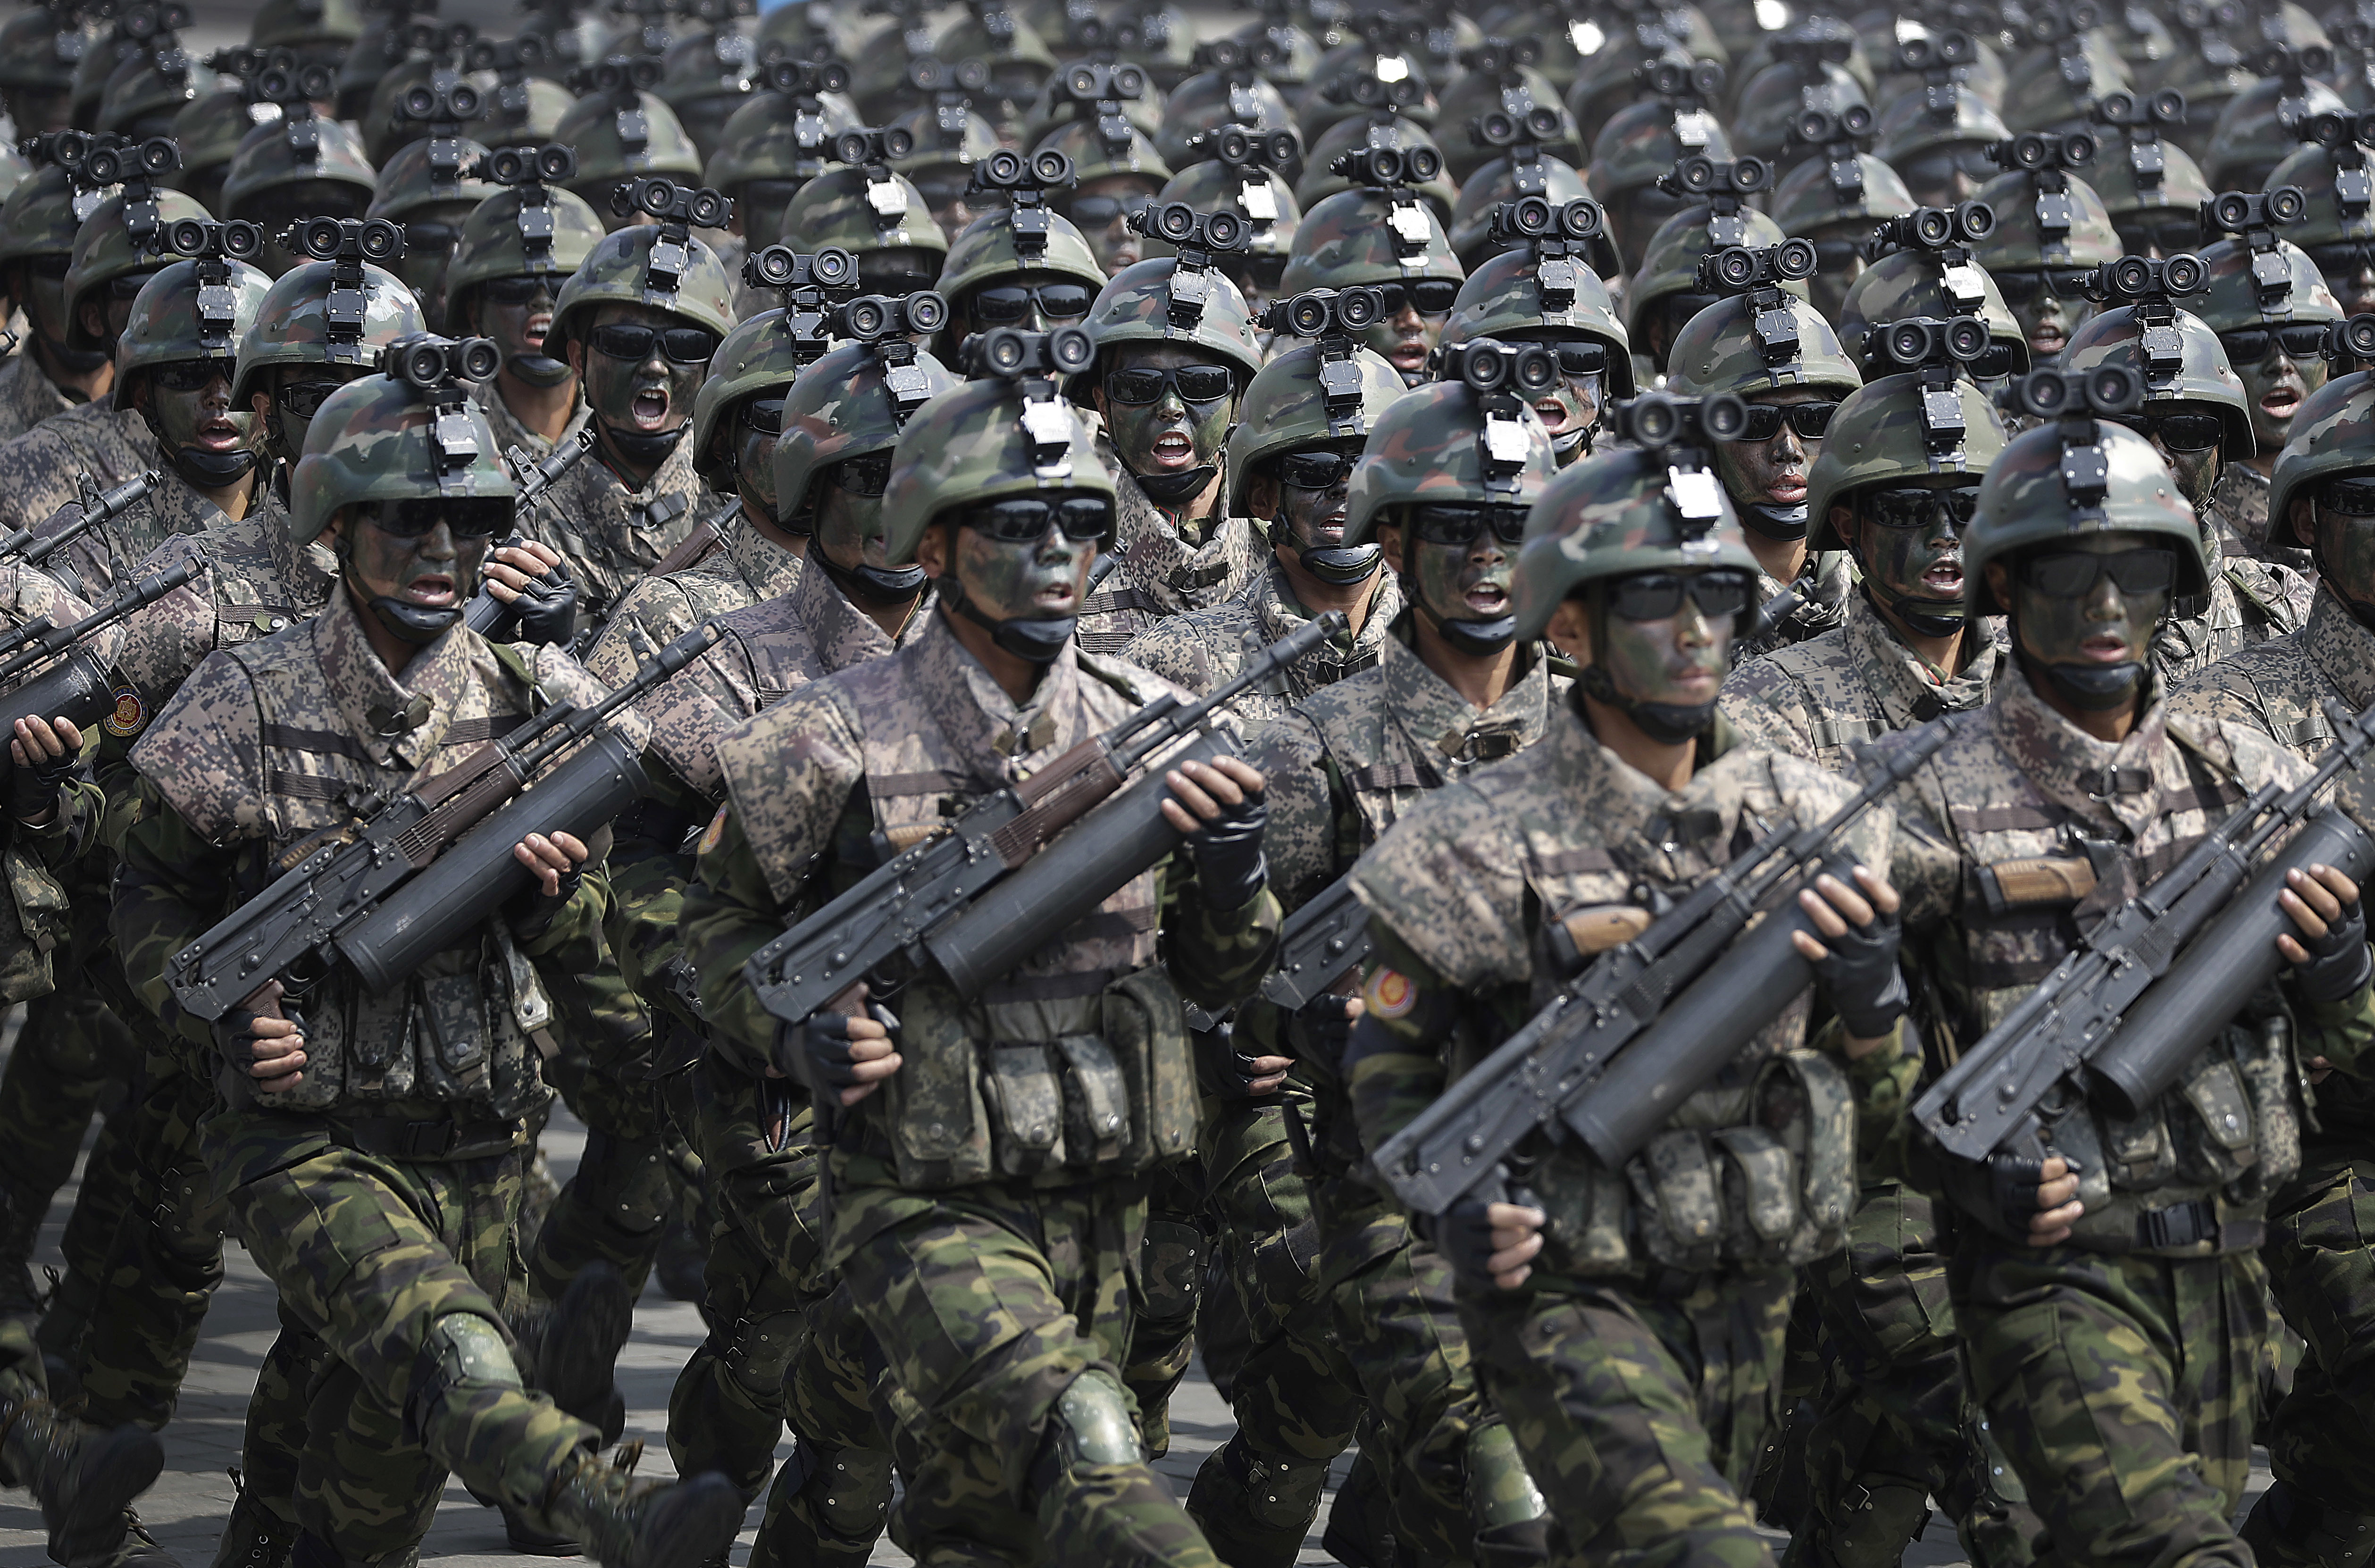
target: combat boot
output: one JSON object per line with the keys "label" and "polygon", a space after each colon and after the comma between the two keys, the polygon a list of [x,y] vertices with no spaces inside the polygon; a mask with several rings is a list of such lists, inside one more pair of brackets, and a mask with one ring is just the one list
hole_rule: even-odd
{"label": "combat boot", "polygon": [[703,1568],[726,1551],[738,1530],[745,1506],[727,1478],[709,1471],[671,1484],[633,1479],[631,1463],[641,1448],[639,1444],[620,1454],[627,1463],[607,1463],[591,1451],[579,1451],[554,1480],[544,1504],[541,1528],[582,1543],[585,1554],[609,1568]]}
{"label": "combat boot", "polygon": [[297,1533],[295,1526],[281,1521],[246,1490],[234,1470],[233,1478],[240,1490],[212,1560],[212,1568],[288,1568]]}
{"label": "combat boot", "polygon": [[0,1480],[27,1488],[40,1503],[49,1536],[53,1561],[67,1564],[109,1550],[122,1538],[128,1505],[155,1481],[163,1466],[162,1444],[155,1434],[136,1427],[122,1426],[103,1432],[61,1418],[46,1397],[36,1396],[14,1400],[0,1399]]}
{"label": "combat boot", "polygon": [[2375,1518],[2332,1508],[2304,1495],[2278,1479],[2259,1500],[2241,1527],[2240,1536],[2251,1548],[2256,1561],[2272,1568],[2364,1568],[2375,1556]]}
{"label": "combat boot", "polygon": [[1293,1568],[1318,1507],[1329,1470],[1327,1462],[1258,1453],[1238,1432],[1200,1464],[1186,1506],[1217,1555],[1231,1568]]}
{"label": "combat boot", "polygon": [[182,1568],[179,1559],[158,1544],[129,1508],[121,1516],[121,1528],[112,1544],[93,1549],[66,1563],[65,1568]]}
{"label": "combat boot", "polygon": [[516,1359],[526,1385],[545,1393],[561,1410],[598,1429],[605,1447],[617,1443],[624,1428],[625,1402],[615,1383],[615,1363],[632,1332],[632,1300],[621,1273],[609,1263],[597,1260],[583,1265],[552,1305],[506,1316],[517,1343]]}

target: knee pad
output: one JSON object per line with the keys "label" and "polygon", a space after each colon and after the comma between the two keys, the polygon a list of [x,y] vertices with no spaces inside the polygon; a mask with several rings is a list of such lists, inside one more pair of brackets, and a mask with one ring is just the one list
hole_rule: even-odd
{"label": "knee pad", "polygon": [[1081,1468],[1142,1463],[1143,1454],[1127,1396],[1113,1375],[1099,1368],[1090,1368],[1065,1388],[1051,1411],[1039,1458],[1034,1469],[1034,1492],[1043,1495]]}
{"label": "knee pad", "polygon": [[1317,1514],[1328,1480],[1329,1465],[1324,1461],[1260,1454],[1237,1435],[1199,1468],[1188,1500],[1191,1514],[1228,1535],[1231,1525],[1244,1520],[1261,1532],[1290,1532],[1297,1547]]}
{"label": "knee pad", "polygon": [[1531,1478],[1507,1424],[1496,1420],[1478,1427],[1470,1434],[1464,1452],[1466,1495],[1470,1517],[1480,1540],[1490,1531],[1511,1531],[1511,1540],[1525,1539],[1523,1528],[1543,1519],[1548,1514],[1546,1503]]}
{"label": "knee pad", "polygon": [[624,1232],[642,1232],[656,1227],[668,1214],[672,1194],[664,1156],[658,1139],[626,1139],[597,1129],[589,1131],[579,1171],[572,1185],[583,1186],[583,1195],[608,1223]]}
{"label": "knee pad", "polygon": [[835,1536],[846,1540],[870,1540],[880,1532],[892,1491],[890,1456],[857,1447],[819,1451],[817,1468],[804,1489],[813,1500],[819,1521]]}
{"label": "knee pad", "polygon": [[781,1409],[785,1399],[784,1384],[792,1362],[809,1337],[806,1317],[797,1310],[741,1316],[727,1329],[721,1361],[738,1388],[761,1408]]}
{"label": "knee pad", "polygon": [[1194,1318],[1206,1263],[1204,1236],[1195,1225],[1174,1220],[1149,1220],[1140,1256],[1140,1317],[1153,1325],[1184,1326]]}
{"label": "knee pad", "polygon": [[419,1370],[403,1409],[407,1439],[420,1442],[429,1410],[464,1387],[520,1389],[526,1385],[508,1339],[498,1326],[474,1314],[449,1313],[432,1321],[419,1353]]}

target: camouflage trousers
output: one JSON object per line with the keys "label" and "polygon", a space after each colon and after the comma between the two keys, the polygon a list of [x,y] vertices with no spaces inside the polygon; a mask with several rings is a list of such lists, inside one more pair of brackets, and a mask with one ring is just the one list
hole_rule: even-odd
{"label": "camouflage trousers", "polygon": [[903,1464],[906,1491],[892,1511],[892,1539],[927,1568],[948,1562],[1120,1562],[1217,1568],[1217,1561],[1177,1502],[1141,1460],[1119,1450],[1120,1365],[1129,1345],[1129,1280],[1144,1240],[1148,1183],[1143,1178],[1105,1177],[1057,1187],[1004,1183],[924,1193],[842,1180],[851,1157],[836,1151],[831,1256],[881,1350],[891,1382],[913,1400],[913,1465]]}
{"label": "camouflage trousers", "polygon": [[575,1074],[567,1103],[590,1129],[578,1169],[554,1201],[542,1225],[527,1240],[529,1288],[541,1299],[555,1301],[584,1267],[597,1260],[618,1267],[632,1295],[641,1294],[675,1203],[675,1188],[662,1148],[661,1120],[651,1084],[642,1081],[640,1067],[630,1080],[597,1067]]}
{"label": "camouflage trousers", "polygon": [[2253,1560],[2230,1522],[2249,1475],[2254,1409],[2268,1327],[2266,1276],[2255,1254],[2185,1259],[2090,1253],[2069,1247],[2023,1248],[1964,1226],[1956,1235],[1948,1274],[1971,1387],[2061,1561],[2092,1564],[2242,1565]]}
{"label": "camouflage trousers", "polygon": [[1795,1277],[1788,1271],[1676,1276],[1654,1288],[1625,1280],[1577,1280],[1489,1295],[1462,1289],[1457,1303],[1481,1385],[1505,1418],[1536,1484],[1576,1554],[1603,1568],[1662,1568],[1685,1563],[1731,1568],[1771,1568],[1772,1555],[1741,1494],[1761,1451]]}
{"label": "camouflage trousers", "polygon": [[[1141,1256],[1129,1275],[1131,1329],[1124,1372],[1126,1385],[1137,1406],[1141,1436],[1149,1454],[1159,1458],[1169,1450],[1168,1403],[1194,1360],[1213,1244],[1204,1210],[1201,1162],[1193,1159],[1160,1168],[1152,1176]],[[1217,1375],[1226,1380],[1235,1366],[1225,1362]]]}
{"label": "camouflage trousers", "polygon": [[[363,1568],[401,1562],[424,1539],[450,1469],[477,1494],[524,1509],[539,1509],[563,1464],[599,1435],[524,1386],[511,1357],[479,1358],[466,1345],[485,1342],[487,1327],[509,1343],[498,1302],[521,1282],[515,1224],[526,1149],[449,1161],[397,1160],[366,1154],[332,1141],[326,1124],[304,1114],[221,1110],[205,1125],[206,1148],[216,1171],[226,1173],[228,1211],[250,1255],[278,1290],[284,1333],[272,1356],[277,1396],[286,1399],[301,1379],[307,1428],[295,1489],[297,1522],[347,1562]],[[456,1316],[477,1320],[463,1341],[440,1326]]]}
{"label": "camouflage trousers", "polygon": [[[2309,1348],[2287,1393],[2270,1413],[2264,1436],[2274,1476],[2291,1492],[2333,1515],[2375,1517],[2375,1161],[2312,1149],[2270,1224],[2270,1241],[2262,1255],[2284,1320],[2307,1340]],[[2299,1550],[2303,1543],[2266,1540],[2255,1529],[2251,1546],[2264,1565],[2319,1562],[2322,1554]]]}
{"label": "camouflage trousers", "polygon": [[[89,1123],[106,1101],[114,1101],[61,1241],[67,1269],[60,1292],[73,1306],[61,1319],[76,1321],[97,1298],[109,1240],[130,1193],[124,1155],[138,1148],[119,1124],[139,1093],[142,1052],[129,1031],[79,973],[67,976],[63,989],[32,1000],[0,1080],[0,1308],[25,1308],[32,1302],[22,1294],[35,1236],[58,1189],[71,1173]],[[60,1350],[60,1325],[53,1325],[44,1341]]]}

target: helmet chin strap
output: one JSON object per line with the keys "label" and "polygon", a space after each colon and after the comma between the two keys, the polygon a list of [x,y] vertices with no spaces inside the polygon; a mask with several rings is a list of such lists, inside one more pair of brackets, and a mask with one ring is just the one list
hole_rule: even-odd
{"label": "helmet chin strap", "polygon": [[809,557],[853,602],[881,608],[912,603],[923,591],[928,579],[920,564],[895,569],[876,568],[861,563],[856,568],[845,569],[830,560],[821,548],[812,547]]}
{"label": "helmet chin strap", "polygon": [[171,445],[157,420],[152,405],[144,405],[141,410],[144,421],[160,446],[167,451],[169,465],[195,489],[219,489],[237,482],[258,465],[258,454],[242,447],[220,453],[188,444]]}
{"label": "helmet chin strap", "polygon": [[1591,592],[1593,662],[1583,668],[1569,695],[1575,712],[1588,720],[1585,697],[1625,713],[1650,740],[1662,745],[1677,745],[1703,735],[1711,727],[1719,703],[1714,700],[1700,703],[1648,702],[1619,690],[1607,672],[1607,628],[1609,619],[1604,596],[1597,584]]}
{"label": "helmet chin strap", "polygon": [[952,574],[940,579],[941,598],[965,618],[991,632],[995,644],[1010,654],[1034,664],[1046,665],[1054,662],[1070,642],[1078,617],[1072,616],[994,619],[970,602],[959,580]]}
{"label": "helmet chin strap", "polygon": [[1892,613],[1914,632],[1926,637],[1946,637],[1959,632],[1967,623],[1967,614],[1960,601],[1951,603],[1888,594],[1879,586],[1875,579],[1865,576],[1861,584],[1869,602]]}
{"label": "helmet chin strap", "polygon": [[1514,613],[1487,619],[1442,618],[1414,592],[1410,598],[1413,610],[1456,652],[1473,656],[1491,656],[1508,647],[1515,640],[1517,619]]}
{"label": "helmet chin strap", "polygon": [[1778,542],[1795,542],[1806,539],[1809,530],[1809,506],[1803,503],[1791,506],[1778,506],[1761,502],[1743,505],[1736,509],[1745,528],[1764,537]]}
{"label": "helmet chin strap", "polygon": [[1193,498],[1212,482],[1218,472],[1217,465],[1206,464],[1183,473],[1148,476],[1132,472],[1132,476],[1151,500],[1161,505],[1176,506]]}
{"label": "helmet chin strap", "polygon": [[343,538],[337,549],[343,580],[358,597],[363,597],[375,617],[389,632],[406,643],[421,647],[432,643],[463,619],[464,609],[461,595],[451,607],[434,607],[410,604],[390,595],[374,595],[354,575]]}
{"label": "helmet chin strap", "polygon": [[1382,560],[1382,547],[1376,543],[1356,547],[1306,547],[1294,537],[1282,503],[1269,528],[1269,539],[1274,547],[1282,546],[1294,555],[1299,565],[1317,580],[1336,586],[1350,586],[1365,581],[1376,573]]}
{"label": "helmet chin strap", "polygon": [[534,353],[524,353],[508,358],[503,368],[515,377],[532,386],[549,388],[560,385],[573,373],[566,361]]}
{"label": "helmet chin strap", "polygon": [[669,430],[656,432],[624,431],[606,421],[598,421],[603,438],[621,458],[640,467],[656,467],[666,461],[684,436],[686,427],[682,425]]}

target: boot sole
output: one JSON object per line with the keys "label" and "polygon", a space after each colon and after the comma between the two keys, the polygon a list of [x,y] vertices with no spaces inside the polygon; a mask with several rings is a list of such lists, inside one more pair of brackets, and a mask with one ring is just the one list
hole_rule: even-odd
{"label": "boot sole", "polygon": [[610,1264],[597,1262],[583,1268],[563,1292],[546,1328],[542,1372],[543,1390],[561,1410],[607,1432],[614,1397],[615,1362],[632,1333],[632,1303],[621,1276]]}
{"label": "boot sole", "polygon": [[637,1533],[641,1550],[632,1563],[612,1568],[703,1568],[730,1549],[747,1510],[738,1491],[722,1474],[705,1471],[670,1487],[651,1503]]}
{"label": "boot sole", "polygon": [[161,1442],[155,1434],[136,1427],[120,1427],[86,1440],[76,1459],[72,1507],[54,1513],[46,1501],[41,1510],[53,1540],[67,1543],[89,1539],[112,1527],[123,1527],[126,1509],[156,1482],[165,1463]]}

